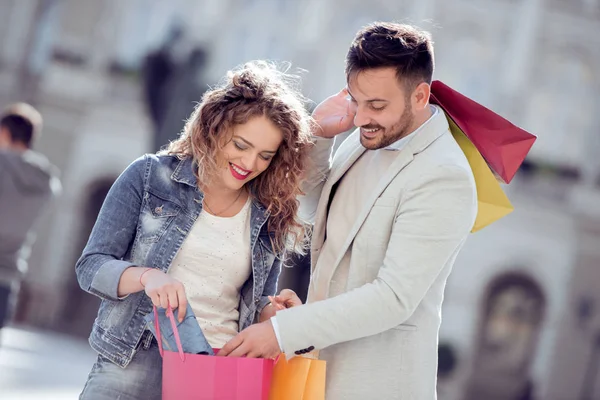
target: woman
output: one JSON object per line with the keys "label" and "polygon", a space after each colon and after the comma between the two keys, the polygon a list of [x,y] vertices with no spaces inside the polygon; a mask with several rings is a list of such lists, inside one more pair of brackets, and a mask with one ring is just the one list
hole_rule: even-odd
{"label": "woman", "polygon": [[302,226],[296,215],[300,180],[303,172],[310,135],[310,119],[298,95],[287,82],[289,77],[263,62],[253,62],[229,73],[221,87],[208,91],[188,121],[180,138],[158,155],[146,155],[133,162],[114,183],[104,203],[85,249],[76,266],[78,281],[83,289],[101,298],[102,302],[90,338],[90,343],[99,355],[81,395],[81,399],[161,399],[161,359],[155,339],[146,328],[143,317],[152,311],[152,306],[178,308],[177,317],[182,321],[188,301],[210,345],[219,348],[244,328],[257,321],[263,321],[274,315],[276,306],[269,304],[269,296],[274,295],[284,251],[301,249],[304,237]]}

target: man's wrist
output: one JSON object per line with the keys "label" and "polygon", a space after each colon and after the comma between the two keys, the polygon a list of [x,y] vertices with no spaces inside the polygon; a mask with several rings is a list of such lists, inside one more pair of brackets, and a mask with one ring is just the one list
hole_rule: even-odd
{"label": "man's wrist", "polygon": [[282,342],[277,321],[276,316],[272,316],[270,319],[271,324],[274,332],[281,352],[284,353],[283,345]]}
{"label": "man's wrist", "polygon": [[318,138],[324,138],[324,131],[319,125],[315,123],[315,125],[311,131],[313,137]]}

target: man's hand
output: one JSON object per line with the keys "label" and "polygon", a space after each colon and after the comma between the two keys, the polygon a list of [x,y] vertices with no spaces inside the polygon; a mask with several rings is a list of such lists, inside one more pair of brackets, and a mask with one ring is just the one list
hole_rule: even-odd
{"label": "man's hand", "polygon": [[313,118],[316,122],[319,128],[315,134],[318,136],[326,138],[332,138],[339,134],[347,131],[354,126],[354,117],[356,113],[356,107],[350,100],[348,90],[345,88],[338,93],[327,98],[316,107],[312,114]]}
{"label": "man's hand", "polygon": [[273,327],[270,320],[252,325],[241,332],[226,344],[217,354],[217,356],[243,357],[254,358],[263,358],[274,359],[281,353]]}

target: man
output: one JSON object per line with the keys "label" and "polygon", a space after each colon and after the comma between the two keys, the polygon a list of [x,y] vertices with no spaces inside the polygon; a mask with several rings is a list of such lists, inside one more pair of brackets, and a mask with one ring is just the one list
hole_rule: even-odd
{"label": "man", "polygon": [[[429,104],[430,88],[434,66],[433,46],[428,34],[411,26],[391,23],[375,23],[359,31],[348,52],[346,62],[347,89],[321,103],[313,114],[320,128],[312,156],[316,166],[307,179],[302,206],[303,213],[315,221],[311,250],[312,272],[308,303],[279,311],[272,320],[249,327],[225,346],[221,354],[273,357],[281,350],[289,356],[320,349],[319,357],[327,361],[327,400],[378,399],[436,399],[437,346],[445,284],[456,258],[474,223],[477,210],[475,182],[467,160],[450,133],[447,120],[442,110]],[[350,128],[353,122],[358,128],[340,147],[331,161],[332,137]]]}
{"label": "man", "polygon": [[55,168],[41,155],[30,150],[33,141],[41,126],[42,120],[40,115],[32,106],[22,103],[11,106],[0,118],[0,318],[0,329],[7,323],[12,310],[11,304],[22,275],[26,270],[26,258],[33,240],[31,230],[42,210],[51,197],[60,190],[60,184],[55,174]]}

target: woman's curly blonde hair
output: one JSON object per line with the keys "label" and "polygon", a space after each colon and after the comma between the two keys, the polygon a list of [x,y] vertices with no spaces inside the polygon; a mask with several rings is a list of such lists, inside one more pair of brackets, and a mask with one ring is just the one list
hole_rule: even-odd
{"label": "woman's curly blonde hair", "polygon": [[251,193],[270,213],[268,225],[274,250],[279,253],[288,250],[302,253],[305,243],[305,233],[303,225],[297,216],[299,203],[297,197],[301,192],[300,185],[307,161],[307,152],[311,142],[311,128],[313,123],[305,107],[304,99],[296,88],[297,77],[278,70],[274,65],[263,61],[252,61],[229,72],[221,85],[206,92],[188,120],[179,138],[171,143],[163,153],[181,156],[191,156],[196,167],[195,172],[200,186],[208,186],[219,169],[218,158],[221,150],[232,138],[234,126],[248,122],[252,118],[264,116],[274,123],[282,132],[283,140],[269,167],[248,184]]}

